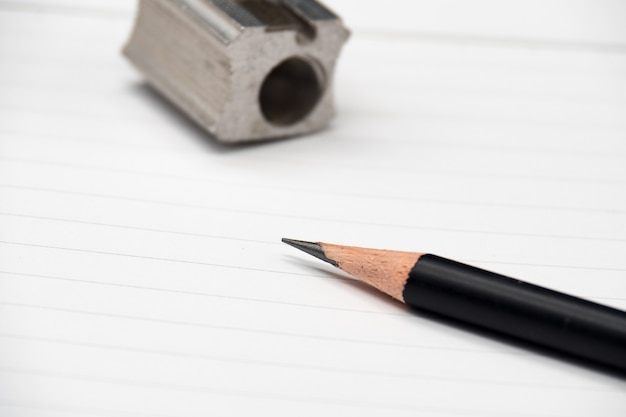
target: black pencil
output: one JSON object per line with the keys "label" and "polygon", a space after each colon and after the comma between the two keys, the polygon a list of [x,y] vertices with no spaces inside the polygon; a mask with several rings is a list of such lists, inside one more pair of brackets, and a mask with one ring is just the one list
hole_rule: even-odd
{"label": "black pencil", "polygon": [[283,239],[288,244],[331,264],[400,301],[414,307],[435,313],[602,364],[626,372],[626,312],[615,309],[430,254],[370,249]]}

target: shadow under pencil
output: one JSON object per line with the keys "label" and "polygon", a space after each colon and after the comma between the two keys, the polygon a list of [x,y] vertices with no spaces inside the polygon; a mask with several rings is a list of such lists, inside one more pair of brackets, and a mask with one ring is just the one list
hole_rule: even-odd
{"label": "shadow under pencil", "polygon": [[[589,370],[606,374],[626,382],[626,373],[614,368],[607,366],[570,354],[507,335],[491,330],[444,316],[439,314],[409,306],[408,309],[412,315],[427,319],[461,331],[479,335],[483,337],[489,338],[498,342],[521,349],[556,360],[585,368]],[[395,302],[395,300],[390,299],[389,302]]]}
{"label": "shadow under pencil", "polygon": [[351,278],[344,274],[337,273],[331,270],[311,265],[310,268],[320,274],[329,275],[357,291],[363,292],[369,296],[394,305],[401,311],[405,311],[409,314],[464,332],[494,340],[500,343],[530,352],[596,372],[606,374],[626,382],[626,373],[611,367],[567,353],[507,335],[435,313],[403,304],[374,288],[356,279]]}

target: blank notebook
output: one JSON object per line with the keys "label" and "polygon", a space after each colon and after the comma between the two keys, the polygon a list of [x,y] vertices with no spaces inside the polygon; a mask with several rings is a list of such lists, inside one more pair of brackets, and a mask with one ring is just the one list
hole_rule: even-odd
{"label": "blank notebook", "polygon": [[279,243],[281,236],[377,248],[431,252],[626,310],[626,29],[622,1],[522,2],[504,8],[499,2],[327,1],[353,31],[341,58],[335,82],[338,116],[327,130],[305,137],[244,147],[219,146],[152,89],[119,53],[133,27],[133,1],[34,0],[0,2],[0,415],[13,417],[270,415],[275,416],[625,416],[626,379],[425,317],[345,276],[333,268]]}

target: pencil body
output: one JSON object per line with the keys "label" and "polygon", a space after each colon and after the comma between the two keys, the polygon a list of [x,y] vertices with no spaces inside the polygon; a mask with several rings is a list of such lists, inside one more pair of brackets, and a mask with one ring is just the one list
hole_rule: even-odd
{"label": "pencil body", "polygon": [[626,312],[615,309],[440,257],[428,254],[369,249],[282,239],[287,243],[337,267],[399,300],[414,307],[509,336],[580,357],[626,372]]}
{"label": "pencil body", "polygon": [[410,273],[403,291],[403,299],[409,305],[501,333],[588,359],[626,371],[626,313],[621,311],[504,276],[433,255],[428,254],[420,257]]}

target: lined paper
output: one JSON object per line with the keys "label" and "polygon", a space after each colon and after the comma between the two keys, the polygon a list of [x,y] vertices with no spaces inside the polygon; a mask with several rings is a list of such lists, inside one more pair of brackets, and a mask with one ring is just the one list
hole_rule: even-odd
{"label": "lined paper", "polygon": [[511,26],[502,23],[512,15],[500,11],[488,16],[489,2],[475,2],[474,17],[488,23],[471,27],[471,15],[463,27],[444,17],[439,27],[414,24],[403,16],[441,13],[427,2],[395,2],[384,13],[351,1],[330,3],[354,30],[340,62],[335,85],[339,115],[328,130],[306,137],[232,149],[214,142],[149,87],[118,53],[132,29],[132,2],[0,1],[0,384],[0,416],[177,416],[224,415],[621,416],[626,412],[625,379],[434,320],[411,311],[329,267],[280,244],[281,236],[401,250],[429,251],[626,310],[626,35],[614,19],[624,10],[621,2],[580,2],[570,11],[593,10],[583,31],[557,13],[567,6],[550,1],[539,24]]}

